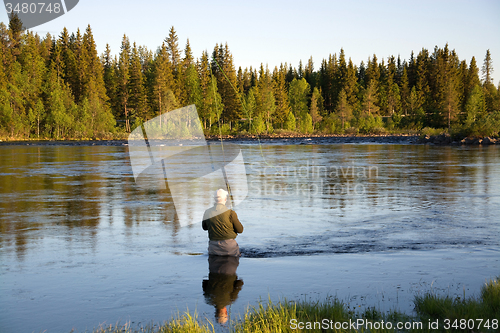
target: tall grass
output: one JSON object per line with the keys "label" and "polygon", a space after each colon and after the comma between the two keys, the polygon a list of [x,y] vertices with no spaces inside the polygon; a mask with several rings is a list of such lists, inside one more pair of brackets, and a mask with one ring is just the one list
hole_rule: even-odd
{"label": "tall grass", "polygon": [[[438,320],[443,325],[445,319],[452,323],[456,321],[465,320],[489,320],[490,325],[492,320],[496,320],[500,321],[500,283],[498,278],[488,281],[481,289],[480,297],[468,297],[470,298],[460,297],[440,296],[432,293],[428,293],[423,296],[416,296],[414,302],[417,315],[422,321],[433,321]],[[492,332],[499,332],[500,328],[491,327],[488,329],[484,327],[476,330],[469,330],[467,331]],[[446,331],[441,326],[442,332]]]}
{"label": "tall grass", "polygon": [[[308,331],[306,332],[375,332],[379,333],[394,332],[500,332],[499,328],[492,325],[492,319],[500,320],[500,283],[498,278],[489,281],[483,286],[478,297],[460,297],[440,296],[430,292],[422,296],[415,296],[415,314],[409,315],[394,311],[387,313],[383,313],[374,308],[368,308],[361,312],[352,310],[344,303],[336,298],[329,298],[324,301],[292,301],[282,300],[274,304],[270,299],[266,302],[259,302],[257,306],[250,308],[244,313],[243,317],[229,323],[225,326],[215,325],[209,321],[200,319],[196,312],[192,315],[187,312],[182,315],[178,314],[175,318],[161,325],[154,325],[138,328],[132,328],[130,324],[122,325],[112,325],[95,329],[92,333],[165,333],[169,332],[190,333],[228,332],[263,333]],[[384,321],[394,323],[392,330],[385,327],[377,329],[359,325],[356,330],[351,327],[337,329],[333,327],[325,329],[319,325],[310,329],[300,330],[291,323],[322,323],[323,319],[334,322],[347,322],[362,319],[366,322],[377,323]],[[456,320],[489,320],[489,325],[478,328],[476,321],[474,329],[445,329],[444,324],[446,318],[452,323]],[[414,324],[420,322],[424,325],[418,329],[414,327],[398,330],[395,326],[397,322]],[[437,330],[429,327],[429,323],[439,321],[439,326]]]}

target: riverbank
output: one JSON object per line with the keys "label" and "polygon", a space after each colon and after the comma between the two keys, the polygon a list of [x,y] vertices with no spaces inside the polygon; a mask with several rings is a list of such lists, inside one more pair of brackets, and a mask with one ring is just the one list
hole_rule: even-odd
{"label": "riverbank", "polygon": [[435,135],[428,135],[420,137],[417,141],[417,143],[424,144],[447,145],[457,146],[460,145],[491,145],[500,144],[500,139],[489,137],[468,137],[461,139],[454,138],[446,133],[445,134]]}
{"label": "riverbank", "polygon": [[[419,136],[415,135],[373,135],[359,136],[337,135],[266,135],[259,136],[248,135],[226,135],[221,137],[217,136],[207,136],[206,141],[215,143],[221,140],[236,143],[240,142],[245,143],[273,143],[296,144],[332,144],[355,143],[364,144],[368,143],[383,144],[413,144],[418,143]],[[0,146],[18,145],[35,146],[55,146],[59,145],[64,146],[123,146],[128,145],[128,140],[28,140],[24,141],[4,141],[0,142]]]}
{"label": "riverbank", "polygon": [[[418,135],[319,135],[297,135],[238,135],[206,136],[206,141],[215,143],[219,141],[238,143],[257,143],[274,144],[278,143],[289,144],[392,144],[420,144],[457,146],[464,145],[500,145],[500,139],[491,137],[487,137],[455,139],[448,134],[430,135],[422,136]],[[0,141],[0,146],[18,145],[35,146],[128,146],[128,140],[24,140]]]}
{"label": "riverbank", "polygon": [[335,298],[331,298],[321,302],[309,301],[290,301],[284,300],[275,304],[270,300],[247,310],[242,318],[230,321],[223,325],[204,320],[196,313],[187,312],[160,325],[150,325],[145,327],[133,328],[130,324],[102,327],[93,330],[93,333],[127,333],[146,332],[150,333],[171,332],[217,332],[221,330],[233,332],[295,332],[299,331],[318,332],[332,331],[339,332],[451,332],[498,332],[499,326],[500,304],[500,282],[498,278],[489,281],[483,285],[479,296],[465,298],[436,295],[432,290],[421,296],[415,296],[415,315],[408,315],[395,311],[384,313],[373,307],[360,311],[352,308]]}

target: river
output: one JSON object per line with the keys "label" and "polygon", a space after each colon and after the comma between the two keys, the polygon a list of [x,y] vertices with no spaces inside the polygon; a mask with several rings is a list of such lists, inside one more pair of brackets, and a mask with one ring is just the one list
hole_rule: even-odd
{"label": "river", "polygon": [[[500,150],[499,146],[475,147],[361,143],[355,144],[318,144],[313,140],[302,139],[290,144],[284,141],[269,143],[239,142],[247,175],[239,180],[249,188],[244,199],[234,208],[246,230],[237,238],[242,254],[238,266],[224,265],[236,271],[233,293],[228,305],[230,317],[236,319],[261,300],[324,300],[335,296],[356,310],[374,306],[384,311],[395,309],[411,314],[415,295],[431,291],[446,295],[477,295],[484,281],[500,275]],[[199,317],[214,321],[218,277],[209,270],[206,232],[201,229],[201,217],[191,216],[188,224],[180,222],[174,204],[174,190],[143,189],[135,183],[127,146],[49,145],[36,144],[0,146],[0,332],[62,332],[90,330],[101,325],[131,322],[133,326],[162,322],[179,313],[196,311]],[[195,195],[202,201],[185,198],[193,208],[204,209],[210,207],[213,193],[200,189]]]}

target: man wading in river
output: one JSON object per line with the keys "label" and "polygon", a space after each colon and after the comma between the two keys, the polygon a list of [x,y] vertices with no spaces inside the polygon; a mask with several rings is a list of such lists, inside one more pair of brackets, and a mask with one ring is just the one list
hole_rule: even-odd
{"label": "man wading in river", "polygon": [[208,251],[209,255],[228,256],[240,257],[239,247],[235,239],[238,233],[243,233],[243,227],[238,218],[236,212],[227,208],[225,205],[228,197],[228,192],[222,189],[218,189],[215,194],[215,203],[213,207],[205,211],[203,218],[202,225],[203,230],[208,230],[209,242]]}

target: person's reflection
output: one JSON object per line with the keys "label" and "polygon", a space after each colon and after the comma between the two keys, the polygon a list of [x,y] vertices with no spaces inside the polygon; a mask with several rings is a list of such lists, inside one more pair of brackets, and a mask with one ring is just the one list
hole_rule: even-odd
{"label": "person's reflection", "polygon": [[216,308],[215,316],[219,324],[225,324],[228,320],[227,306],[232,304],[236,300],[243,285],[243,280],[239,279],[236,273],[237,268],[239,264],[239,257],[225,256],[219,256],[211,255],[208,260],[209,264],[209,273],[208,280],[203,280],[202,285],[206,302],[210,305],[212,305]]}

